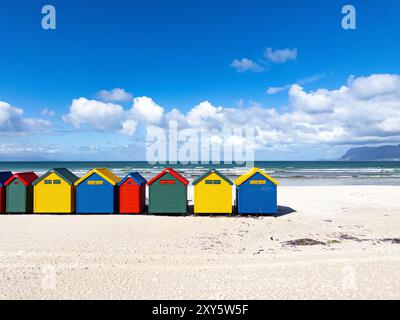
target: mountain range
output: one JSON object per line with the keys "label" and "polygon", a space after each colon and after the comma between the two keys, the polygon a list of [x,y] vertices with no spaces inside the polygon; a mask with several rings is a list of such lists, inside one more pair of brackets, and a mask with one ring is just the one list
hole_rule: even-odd
{"label": "mountain range", "polygon": [[339,159],[342,161],[400,161],[400,145],[384,145],[386,146],[372,147],[363,147],[351,148]]}

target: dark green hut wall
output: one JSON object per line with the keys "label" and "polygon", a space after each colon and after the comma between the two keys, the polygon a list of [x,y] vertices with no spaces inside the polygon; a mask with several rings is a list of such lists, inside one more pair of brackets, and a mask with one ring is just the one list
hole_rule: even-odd
{"label": "dark green hut wall", "polygon": [[[187,187],[169,173],[166,173],[165,175],[155,182],[149,187],[149,213],[186,213],[187,209]],[[166,185],[160,184],[160,180],[172,180],[177,181],[172,185]]]}

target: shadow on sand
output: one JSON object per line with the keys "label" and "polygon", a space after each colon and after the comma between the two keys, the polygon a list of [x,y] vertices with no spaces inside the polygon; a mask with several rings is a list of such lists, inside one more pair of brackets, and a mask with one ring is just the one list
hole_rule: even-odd
{"label": "shadow on sand", "polygon": [[284,216],[295,212],[297,211],[293,209],[293,208],[285,206],[278,206],[278,214],[274,216],[279,217]]}
{"label": "shadow on sand", "polygon": [[[260,214],[248,215],[238,214],[235,207],[233,207],[233,213],[229,214],[224,213],[214,214],[194,214],[194,205],[189,205],[186,213],[165,213],[153,214],[148,212],[148,205],[142,213],[129,214],[107,213],[59,213],[55,214],[43,213],[20,213],[23,215],[37,215],[41,216],[45,215],[66,216],[81,216],[100,215],[104,216],[117,215],[121,215],[125,216],[130,215],[135,216],[140,215],[163,216],[177,217],[188,216],[193,216],[216,217],[249,217],[247,218],[256,217],[279,217],[287,215],[296,212],[294,209],[286,206],[278,206],[278,213],[274,215],[275,214]],[[9,214],[10,215],[21,215],[17,213]]]}

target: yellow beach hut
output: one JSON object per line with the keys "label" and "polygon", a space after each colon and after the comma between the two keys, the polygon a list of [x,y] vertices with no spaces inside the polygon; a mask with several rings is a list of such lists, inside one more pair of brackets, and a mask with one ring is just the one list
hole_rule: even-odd
{"label": "yellow beach hut", "polygon": [[229,214],[232,213],[232,187],[233,183],[226,177],[215,169],[212,169],[193,181],[194,189],[194,214],[223,213]]}
{"label": "yellow beach hut", "polygon": [[77,176],[67,169],[63,168],[50,169],[33,183],[34,189],[34,213],[73,213],[75,210],[75,190],[74,183],[78,180]]}

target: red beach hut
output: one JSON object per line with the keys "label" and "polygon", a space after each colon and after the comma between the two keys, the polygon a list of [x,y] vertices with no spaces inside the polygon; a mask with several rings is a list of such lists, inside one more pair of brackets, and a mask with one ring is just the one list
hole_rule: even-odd
{"label": "red beach hut", "polygon": [[137,172],[133,172],[128,174],[124,179],[122,179],[118,185],[119,187],[119,213],[125,214],[129,214],[140,213],[144,210],[145,206],[145,201],[146,185],[147,181]]}

